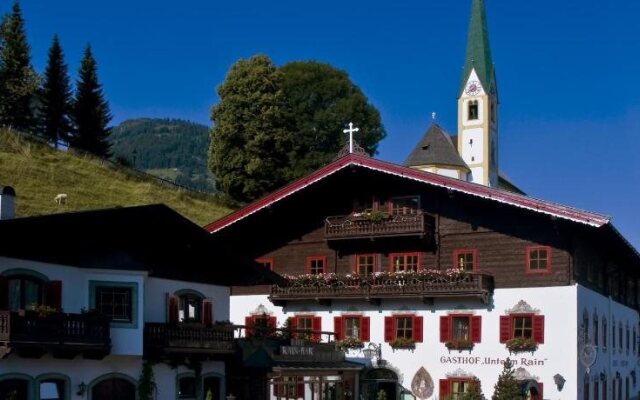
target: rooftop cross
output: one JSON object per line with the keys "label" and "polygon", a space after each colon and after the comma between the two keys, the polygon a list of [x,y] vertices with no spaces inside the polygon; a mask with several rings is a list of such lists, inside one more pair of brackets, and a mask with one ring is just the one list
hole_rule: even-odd
{"label": "rooftop cross", "polygon": [[352,122],[349,123],[349,128],[342,131],[345,133],[349,133],[349,153],[353,153],[353,133],[359,131],[359,128],[354,128]]}

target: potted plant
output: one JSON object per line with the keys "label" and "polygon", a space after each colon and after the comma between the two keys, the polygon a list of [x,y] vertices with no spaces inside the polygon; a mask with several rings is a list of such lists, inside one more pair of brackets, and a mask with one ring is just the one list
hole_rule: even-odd
{"label": "potted plant", "polygon": [[394,351],[397,350],[402,350],[404,349],[413,351],[415,348],[415,342],[412,338],[398,337],[390,343],[390,345]]}
{"label": "potted plant", "polygon": [[462,350],[467,350],[471,351],[474,347],[474,343],[468,340],[460,339],[452,339],[454,340],[449,340],[445,342],[445,345],[449,351],[453,350],[464,351]]}
{"label": "potted plant", "polygon": [[59,312],[55,308],[47,306],[48,305],[38,304],[35,303],[28,306],[28,311],[35,313],[37,317],[43,319],[49,317],[50,315]]}
{"label": "potted plant", "polygon": [[514,338],[506,341],[506,346],[510,353],[532,352],[537,351],[538,345],[533,339],[529,338]]}
{"label": "potted plant", "polygon": [[348,337],[344,339],[336,342],[336,348],[337,348],[342,351],[347,351],[351,349],[361,349],[364,347],[364,343],[358,338],[354,337]]}

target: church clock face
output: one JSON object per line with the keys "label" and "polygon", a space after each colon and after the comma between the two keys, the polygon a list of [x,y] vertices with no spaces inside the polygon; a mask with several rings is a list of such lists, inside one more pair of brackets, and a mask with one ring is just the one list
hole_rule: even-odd
{"label": "church clock face", "polygon": [[465,92],[467,95],[474,96],[480,94],[482,89],[481,86],[479,82],[474,80],[475,81],[470,81]]}

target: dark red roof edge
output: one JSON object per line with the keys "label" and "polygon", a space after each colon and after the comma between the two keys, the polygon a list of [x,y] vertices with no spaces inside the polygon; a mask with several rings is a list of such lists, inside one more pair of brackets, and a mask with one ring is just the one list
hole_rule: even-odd
{"label": "dark red roof edge", "polygon": [[610,217],[558,204],[488,187],[481,185],[410,168],[354,154],[349,154],[288,185],[228,215],[205,226],[204,229],[212,233],[220,230],[278,201],[350,165],[355,165],[437,186],[514,206],[596,227],[600,227],[610,222]]}

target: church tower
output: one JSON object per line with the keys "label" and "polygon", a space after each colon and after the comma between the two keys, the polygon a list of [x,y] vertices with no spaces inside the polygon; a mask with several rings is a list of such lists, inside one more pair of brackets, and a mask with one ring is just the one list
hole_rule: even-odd
{"label": "church tower", "polygon": [[480,184],[498,188],[498,93],[494,67],[491,56],[484,4],[484,0],[472,0],[472,6],[464,68],[458,96],[458,152],[470,170],[467,180]]}

